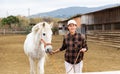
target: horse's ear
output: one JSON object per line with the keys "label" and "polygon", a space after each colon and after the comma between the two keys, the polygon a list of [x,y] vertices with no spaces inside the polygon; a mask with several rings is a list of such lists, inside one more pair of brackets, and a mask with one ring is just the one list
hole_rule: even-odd
{"label": "horse's ear", "polygon": [[50,24],[51,29],[52,28],[54,23],[52,21]]}
{"label": "horse's ear", "polygon": [[45,23],[43,23],[43,27],[45,27]]}

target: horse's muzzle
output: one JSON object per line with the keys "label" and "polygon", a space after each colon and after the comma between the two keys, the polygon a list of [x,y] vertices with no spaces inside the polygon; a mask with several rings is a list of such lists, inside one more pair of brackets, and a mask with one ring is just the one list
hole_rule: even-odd
{"label": "horse's muzzle", "polygon": [[52,51],[52,46],[46,46],[46,53],[51,53]]}

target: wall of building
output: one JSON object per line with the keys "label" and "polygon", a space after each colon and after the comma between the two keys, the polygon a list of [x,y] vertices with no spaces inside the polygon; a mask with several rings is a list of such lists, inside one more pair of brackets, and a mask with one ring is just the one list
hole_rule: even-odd
{"label": "wall of building", "polygon": [[77,23],[77,27],[81,27],[81,18],[79,17],[75,17],[77,18],[73,18],[76,22]]}
{"label": "wall of building", "polygon": [[81,20],[82,18],[82,24],[88,25],[87,26],[87,31],[116,31],[120,30],[120,6],[112,8],[111,8],[99,11],[86,14],[82,15]]}

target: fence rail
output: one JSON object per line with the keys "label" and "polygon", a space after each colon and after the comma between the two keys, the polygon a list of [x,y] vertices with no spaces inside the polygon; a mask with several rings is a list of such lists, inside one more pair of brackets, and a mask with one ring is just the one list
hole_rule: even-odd
{"label": "fence rail", "polygon": [[7,30],[5,29],[0,29],[0,34],[25,34],[27,32],[25,31],[20,31],[8,29]]}
{"label": "fence rail", "polygon": [[119,45],[120,47],[120,32],[98,32],[94,33],[95,32],[87,34],[87,37],[89,41],[94,41],[95,42],[96,41],[98,43],[102,43],[102,45],[104,41],[105,45],[107,44],[108,45],[114,46],[118,48],[120,48]]}

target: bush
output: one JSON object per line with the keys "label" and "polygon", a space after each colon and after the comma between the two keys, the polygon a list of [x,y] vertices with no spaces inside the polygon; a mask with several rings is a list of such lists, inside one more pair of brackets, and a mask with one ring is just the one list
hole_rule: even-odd
{"label": "bush", "polygon": [[53,34],[54,35],[58,34],[58,27],[55,26],[52,28]]}
{"label": "bush", "polygon": [[26,32],[25,33],[27,34],[31,32],[32,26],[26,26],[25,29]]}

